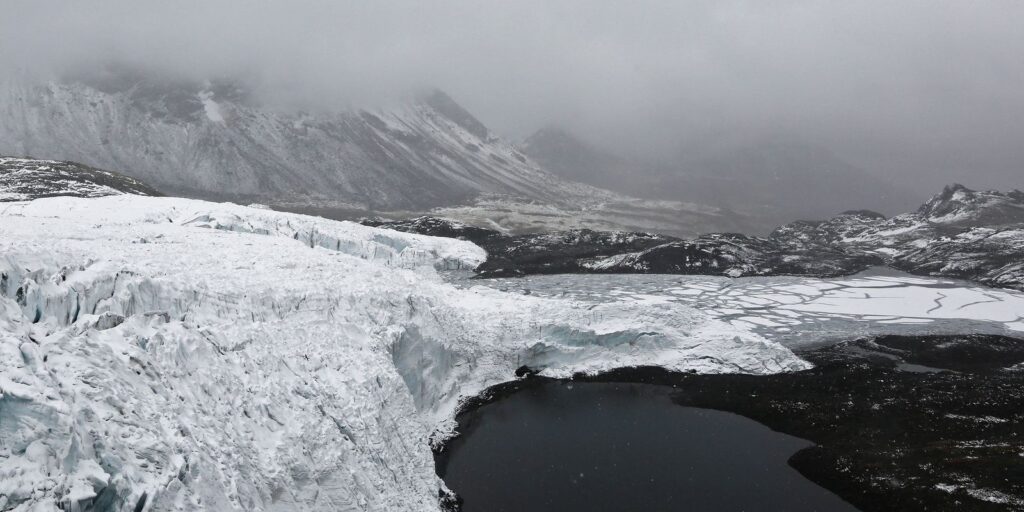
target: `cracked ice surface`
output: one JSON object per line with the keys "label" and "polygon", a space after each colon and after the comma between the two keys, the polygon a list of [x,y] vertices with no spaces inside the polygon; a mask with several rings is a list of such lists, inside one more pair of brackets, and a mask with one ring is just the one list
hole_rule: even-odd
{"label": "cracked ice surface", "polygon": [[794,277],[758,277],[735,279],[710,276],[646,275],[560,275],[466,281],[456,274],[454,281],[461,286],[486,286],[511,292],[528,293],[532,296],[557,297],[601,303],[638,302],[661,305],[678,304],[697,309],[734,327],[748,329],[790,347],[851,338],[861,335],[886,334],[988,333],[1020,336],[1024,331],[1024,292],[990,288],[963,281],[911,276],[887,271],[833,279]]}
{"label": "cracked ice surface", "polygon": [[179,510],[437,510],[438,487],[429,442],[451,432],[457,400],[509,379],[519,365],[543,366],[551,376],[642,364],[700,371],[763,373],[804,369],[808,364],[748,326],[673,300],[635,299],[614,301],[528,296],[479,286],[467,289],[445,282],[436,271],[474,267],[485,254],[469,242],[432,238],[247,207],[181,199],[115,196],[95,199],[52,198],[0,206],[0,510],[112,509]]}

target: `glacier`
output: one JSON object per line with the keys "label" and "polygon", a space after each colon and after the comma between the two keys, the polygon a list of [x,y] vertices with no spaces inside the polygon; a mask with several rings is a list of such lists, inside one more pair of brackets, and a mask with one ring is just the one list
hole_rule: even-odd
{"label": "glacier", "polygon": [[569,297],[540,297],[445,281],[441,272],[473,268],[487,257],[482,249],[466,241],[428,237],[252,207],[175,198],[120,195],[96,198],[58,197],[0,204],[0,510],[328,510],[439,511],[438,495],[446,488],[435,472],[431,447],[456,433],[454,418],[461,401],[514,376],[523,364],[555,378],[634,365],[656,365],[679,371],[765,373],[801,370],[811,365],[752,328],[676,302],[601,302]]}

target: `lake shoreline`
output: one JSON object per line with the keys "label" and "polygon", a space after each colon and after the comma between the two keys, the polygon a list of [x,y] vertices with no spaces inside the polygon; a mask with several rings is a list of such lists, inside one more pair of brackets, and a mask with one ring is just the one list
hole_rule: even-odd
{"label": "lake shoreline", "polygon": [[[673,401],[679,405],[732,412],[784,433],[809,440],[816,445],[797,452],[788,463],[802,475],[864,511],[943,509],[955,504],[961,510],[1016,510],[1024,508],[1024,441],[1024,340],[1001,336],[885,336],[855,340],[798,352],[816,367],[802,372],[755,376],[731,374],[708,375],[673,372],[654,367],[623,368],[596,375],[575,375],[574,381],[659,384],[674,387]],[[534,374],[537,369],[520,368],[519,379],[492,387],[461,405],[460,414],[553,380]],[[447,460],[446,444],[434,451],[439,475],[443,474]],[[455,496],[443,500],[449,510],[457,510]]]}

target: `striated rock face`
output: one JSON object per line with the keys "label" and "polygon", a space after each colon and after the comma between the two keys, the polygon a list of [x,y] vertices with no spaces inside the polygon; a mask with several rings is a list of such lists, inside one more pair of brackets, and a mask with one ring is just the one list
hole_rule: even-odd
{"label": "striated rock face", "polygon": [[462,399],[515,377],[515,370],[524,365],[556,378],[622,366],[653,365],[680,371],[765,373],[806,369],[809,365],[784,347],[755,333],[750,326],[734,325],[681,304],[597,303],[505,293],[480,286],[464,290],[442,280],[436,270],[475,268],[487,255],[471,242],[430,237],[255,208],[184,199],[119,195],[89,199],[62,197],[0,204],[0,508],[7,510],[264,510],[427,511],[440,509],[431,444],[452,435],[454,413]]}
{"label": "striated rock face", "polygon": [[552,200],[562,197],[602,196],[598,190],[557,179],[498,138],[444,94],[437,91],[389,110],[312,113],[280,111],[260,105],[242,88],[232,84],[190,83],[123,74],[101,80],[87,79],[34,86],[7,83],[0,90],[0,153],[46,155],[121,171],[172,194],[385,209],[415,209],[460,203],[485,192]]}
{"label": "striated rock face", "polygon": [[157,196],[162,194],[138,180],[115,173],[93,168],[78,163],[24,158],[0,157],[0,201],[20,201],[46,197],[64,196],[81,197],[97,197],[120,194],[129,194]]}

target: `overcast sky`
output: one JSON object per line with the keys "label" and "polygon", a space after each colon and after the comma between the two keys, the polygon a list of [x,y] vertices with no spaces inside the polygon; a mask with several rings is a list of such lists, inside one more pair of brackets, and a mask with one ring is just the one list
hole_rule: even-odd
{"label": "overcast sky", "polygon": [[826,146],[855,164],[880,174],[895,173],[905,181],[947,182],[955,179],[977,187],[1024,187],[1024,1],[764,1],[602,1],[598,0],[432,1],[46,1],[7,0],[0,15],[0,61],[6,68],[56,73],[74,66],[95,66],[116,58],[194,76],[245,74],[257,78],[269,97],[334,106],[386,103],[430,84],[444,89],[496,131],[517,139],[546,124],[562,125],[593,141],[622,151],[656,155],[696,154],[708,147],[729,147],[769,138]]}

